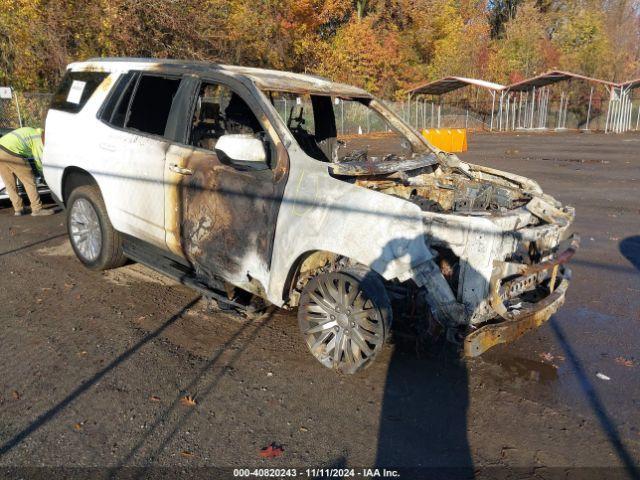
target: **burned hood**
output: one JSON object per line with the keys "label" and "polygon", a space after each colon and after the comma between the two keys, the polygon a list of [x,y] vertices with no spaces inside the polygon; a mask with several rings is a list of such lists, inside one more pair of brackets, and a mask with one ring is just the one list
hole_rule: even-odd
{"label": "burned hood", "polygon": [[329,168],[332,174],[339,176],[364,176],[386,174],[408,171],[439,164],[437,157],[433,154],[427,154],[408,159],[401,158],[391,155],[384,157],[370,157],[363,160],[356,160],[329,164]]}

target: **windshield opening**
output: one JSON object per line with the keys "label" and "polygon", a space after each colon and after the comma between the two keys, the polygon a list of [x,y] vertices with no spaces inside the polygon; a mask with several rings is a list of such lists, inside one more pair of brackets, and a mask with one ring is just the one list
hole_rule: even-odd
{"label": "windshield opening", "polygon": [[411,140],[389,120],[373,107],[375,102],[368,98],[342,98],[333,96],[309,94],[297,94],[285,92],[267,91],[265,93],[295,139],[306,154],[320,161],[334,163],[395,161],[415,158],[417,154],[424,154],[424,147],[416,142]]}

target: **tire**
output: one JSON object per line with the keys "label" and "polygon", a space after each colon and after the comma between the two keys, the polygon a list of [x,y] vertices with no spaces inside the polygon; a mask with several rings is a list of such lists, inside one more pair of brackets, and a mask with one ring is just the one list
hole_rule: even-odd
{"label": "tire", "polygon": [[103,198],[97,186],[93,185],[85,185],[75,188],[70,194],[67,204],[67,229],[70,241],[74,251],[79,260],[88,268],[92,270],[105,270],[119,267],[125,264],[127,260],[123,251],[121,234],[114,229],[109,219]]}
{"label": "tire", "polygon": [[367,367],[381,351],[389,333],[392,319],[391,306],[383,281],[378,274],[364,269],[355,269],[320,274],[310,279],[303,289],[298,310],[298,321],[301,332],[312,355],[324,366],[345,374],[352,374]]}

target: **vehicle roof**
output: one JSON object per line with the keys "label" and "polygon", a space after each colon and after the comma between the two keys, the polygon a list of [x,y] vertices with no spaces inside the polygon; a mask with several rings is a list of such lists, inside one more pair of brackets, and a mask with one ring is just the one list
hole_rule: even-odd
{"label": "vehicle roof", "polygon": [[184,60],[141,58],[95,58],[82,62],[71,63],[68,68],[75,71],[89,70],[108,71],[122,71],[133,70],[175,72],[176,70],[187,73],[203,73],[215,71],[222,72],[237,77],[245,77],[254,83],[260,89],[267,90],[284,91],[294,93],[310,93],[341,96],[346,97],[360,97],[371,98],[370,94],[361,88],[341,83],[331,81],[319,76],[267,69],[219,64],[211,62]]}

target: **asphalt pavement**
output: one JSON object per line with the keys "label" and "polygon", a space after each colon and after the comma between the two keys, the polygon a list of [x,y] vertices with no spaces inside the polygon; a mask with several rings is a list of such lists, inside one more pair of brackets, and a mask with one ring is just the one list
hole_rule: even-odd
{"label": "asphalt pavement", "polygon": [[[117,475],[129,467],[168,468],[174,476],[192,467],[283,468],[401,467],[402,478],[492,478],[496,476],[561,478],[603,477],[640,478],[640,135],[564,134],[473,134],[463,159],[536,178],[545,191],[578,210],[574,229],[582,236],[582,246],[572,261],[573,277],[565,306],[545,325],[511,344],[498,346],[477,359],[461,360],[446,347],[420,353],[404,342],[389,345],[372,366],[354,376],[340,376],[320,366],[305,350],[293,313],[274,311],[252,320],[213,308],[195,293],[135,263],[109,272],[88,272],[74,257],[65,234],[64,212],[47,218],[13,217],[11,208],[0,208],[0,467],[6,476],[25,474],[6,467],[98,467],[92,474]],[[260,450],[273,443],[279,447],[274,458],[264,458]]]}

